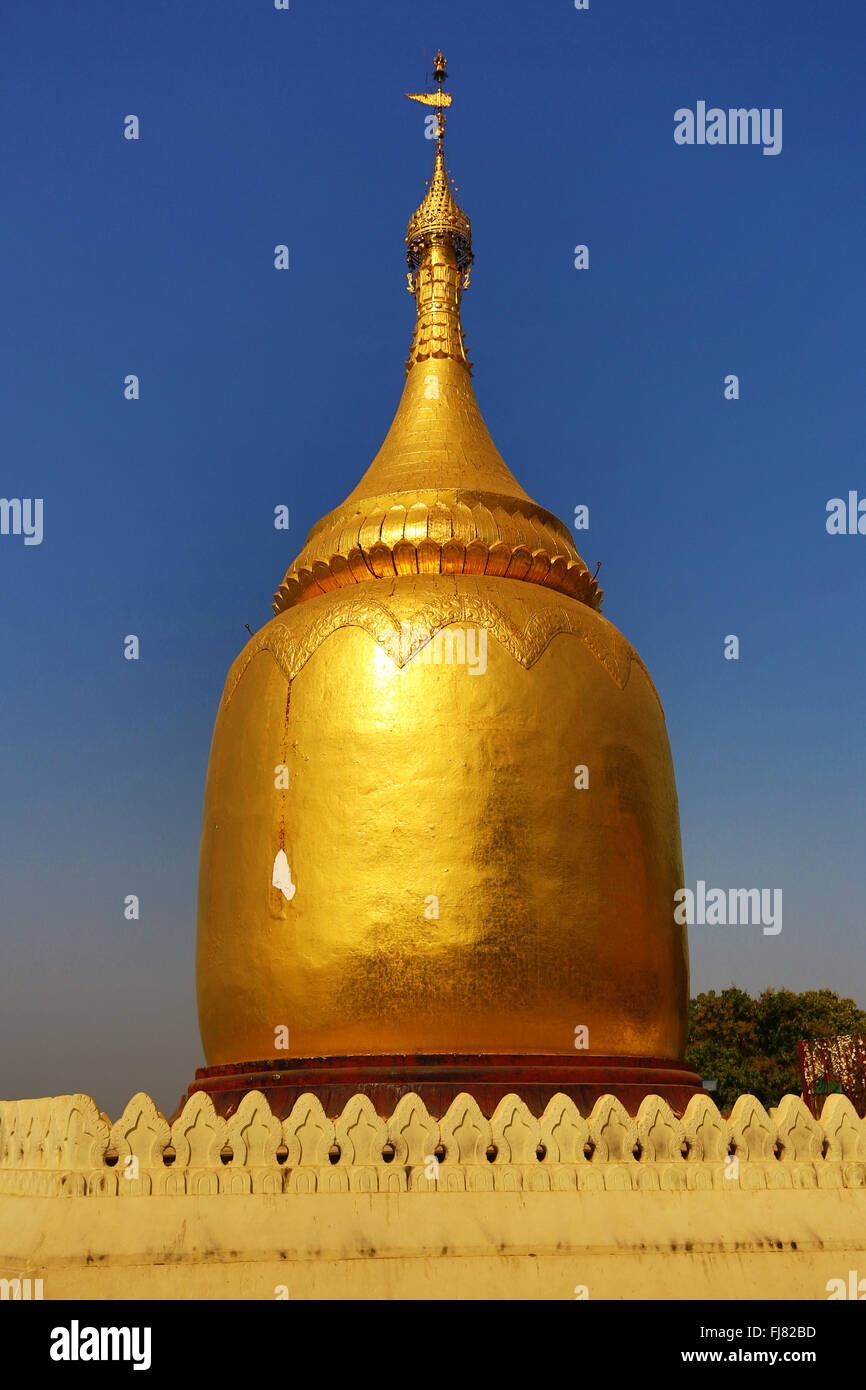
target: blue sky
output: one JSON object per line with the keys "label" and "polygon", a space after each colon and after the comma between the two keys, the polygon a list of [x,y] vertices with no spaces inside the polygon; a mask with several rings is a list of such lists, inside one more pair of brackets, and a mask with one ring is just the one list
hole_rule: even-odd
{"label": "blue sky", "polygon": [[[606,613],[644,656],[664,702],[678,780],[687,883],[783,889],[784,931],[695,928],[691,933],[693,988],[832,987],[866,1005],[863,784],[866,774],[864,596],[866,536],[828,536],[826,502],[855,488],[864,498],[863,6],[734,1],[726,6],[589,2],[418,5],[296,0],[282,13],[268,0],[66,4],[50,0],[5,15],[0,98],[4,334],[0,343],[1,495],[44,498],[43,544],[0,535],[0,875],[0,1095],[88,1092],[113,1111],[140,1087],[170,1111],[201,1060],[194,997],[195,899],[202,796],[212,726],[225,674],[315,520],[347,495],[379,446],[397,405],[414,309],[405,290],[404,233],[433,161],[421,111],[402,96],[421,87],[440,43],[449,61],[448,161],[472,221],[476,262],[463,314],[479,403],[501,453],[534,498],[566,520],[585,502],[591,527],[575,538],[591,569],[601,559]],[[674,144],[674,111],[697,104],[783,109],[783,152]],[[140,634],[141,661],[122,660],[123,636]],[[276,503],[291,509],[289,536],[271,526]],[[123,919],[125,894],[141,896],[141,921]],[[123,400],[126,374],[140,375],[141,400]],[[291,270],[274,271],[275,244],[290,246]],[[727,633],[741,637],[740,661],[722,658]],[[573,269],[575,244],[590,246],[590,270]],[[740,400],[723,399],[726,374],[739,375]],[[140,116],[140,140],[122,138],[128,113]]]}

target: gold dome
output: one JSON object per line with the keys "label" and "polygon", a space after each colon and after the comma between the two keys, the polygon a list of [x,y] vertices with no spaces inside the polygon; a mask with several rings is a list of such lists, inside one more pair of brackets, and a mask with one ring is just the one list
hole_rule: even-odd
{"label": "gold dome", "polygon": [[662,707],[645,667],[624,637],[598,611],[601,594],[562,522],[534,502],[512,476],[490,437],[475,400],[459,314],[472,246],[468,219],[450,195],[442,152],[444,59],[436,93],[421,96],[441,117],[432,184],[407,233],[416,321],[402,399],[381,450],[344,503],[314,526],[275,596],[275,616],[242,650],[229,674],[216,722],[205,797],[199,894],[198,985],[201,1034],[210,1065],[274,1058],[277,1030],[288,1029],[287,1057],[394,1054],[575,1054],[575,1029],[586,1027],[590,1053],[678,1059],[685,1043],[688,978],[685,931],[673,922],[674,891],[683,885],[676,790]]}

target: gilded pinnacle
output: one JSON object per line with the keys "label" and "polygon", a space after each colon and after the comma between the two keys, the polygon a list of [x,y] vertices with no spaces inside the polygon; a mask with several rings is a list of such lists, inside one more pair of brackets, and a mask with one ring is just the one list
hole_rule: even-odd
{"label": "gilded pinnacle", "polygon": [[558,591],[593,609],[599,607],[602,591],[577,552],[568,527],[530,498],[506,465],[489,434],[475,398],[461,320],[461,302],[473,259],[470,220],[455,198],[445,164],[443,144],[446,68],[440,49],[434,63],[437,91],[407,96],[437,110],[438,134],[432,179],[407,228],[408,287],[415,297],[416,319],[406,367],[406,382],[398,411],[380,451],[343,504],[316,523],[274,597],[275,613],[338,588],[403,575],[459,573],[502,577]]}
{"label": "gilded pinnacle", "polygon": [[442,85],[447,79],[446,63],[440,47],[434,60],[434,73],[437,84],[436,93],[406,94],[409,99],[435,107],[437,112],[437,144],[433,175],[424,199],[409,221],[406,239],[409,270],[409,290],[414,292],[416,275],[432,246],[448,243],[453,247],[457,269],[463,280],[463,288],[468,287],[470,269],[473,258],[471,246],[471,227],[469,219],[455,199],[445,166],[443,143],[445,126],[444,108],[451,104],[452,97],[442,91]]}
{"label": "gilded pinnacle", "polygon": [[470,220],[454,198],[446,170],[443,149],[439,144],[435,156],[433,176],[426,195],[409,221],[406,238],[407,248],[407,262],[410,268],[410,282],[423,263],[426,254],[432,246],[443,241],[449,242],[454,250],[457,266],[463,278],[463,288],[468,285],[470,268],[473,261]]}

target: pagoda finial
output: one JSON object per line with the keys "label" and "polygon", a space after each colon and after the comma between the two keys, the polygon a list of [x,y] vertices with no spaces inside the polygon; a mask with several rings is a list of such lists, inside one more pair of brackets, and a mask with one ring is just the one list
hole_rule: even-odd
{"label": "pagoda finial", "polygon": [[434,58],[434,75],[437,85],[437,91],[432,93],[406,94],[407,98],[436,108],[437,120],[437,149],[441,150],[444,137],[446,118],[444,112],[444,108],[450,105],[452,100],[451,96],[443,91],[443,85],[447,80],[447,73],[446,62],[440,46]]}
{"label": "pagoda finial", "polygon": [[452,97],[443,91],[443,85],[447,79],[446,61],[440,47],[434,59],[434,72],[437,88],[435,92],[405,94],[410,99],[435,108],[437,119],[437,143],[433,175],[424,198],[410,220],[407,232],[408,289],[415,293],[417,273],[433,247],[450,244],[463,289],[467,286],[472,262],[471,229],[469,218],[456,201],[445,166],[443,145],[445,126],[444,108],[451,104]]}

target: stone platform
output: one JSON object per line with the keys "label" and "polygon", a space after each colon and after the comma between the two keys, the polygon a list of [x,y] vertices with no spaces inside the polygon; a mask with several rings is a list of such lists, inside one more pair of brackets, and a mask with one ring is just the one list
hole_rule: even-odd
{"label": "stone platform", "polygon": [[44,1299],[147,1299],[827,1299],[828,1281],[866,1275],[866,1125],[845,1097],[829,1096],[818,1122],[798,1097],[788,1096],[769,1114],[752,1096],[741,1097],[727,1120],[704,1093],[691,1099],[681,1119],[658,1097],[646,1097],[633,1118],[615,1096],[600,1097],[587,1116],[566,1095],[555,1096],[537,1118],[518,1095],[504,1097],[489,1120],[471,1095],[459,1095],[438,1119],[417,1096],[405,1095],[388,1118],[379,1117],[368,1095],[354,1096],[334,1120],[314,1095],[301,1096],[285,1120],[276,1119],[262,1093],[250,1092],[227,1121],[205,1093],[194,1095],[172,1124],[140,1093],[113,1124],[83,1095],[0,1103],[0,1279],[41,1279]]}

